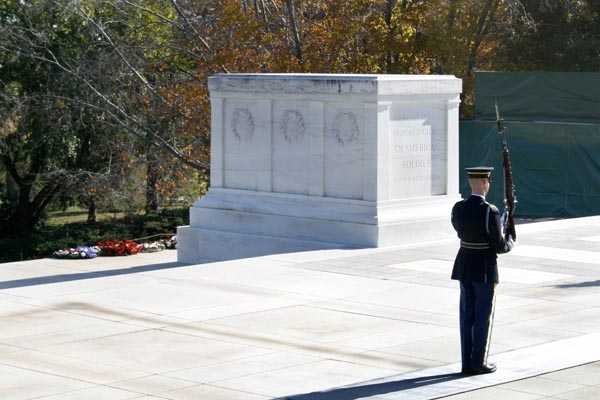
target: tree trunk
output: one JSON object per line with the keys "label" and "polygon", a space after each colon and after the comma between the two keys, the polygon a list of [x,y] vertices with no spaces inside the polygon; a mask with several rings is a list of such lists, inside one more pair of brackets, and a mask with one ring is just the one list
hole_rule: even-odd
{"label": "tree trunk", "polygon": [[492,22],[499,3],[497,0],[489,0],[484,4],[483,10],[478,19],[477,28],[472,44],[470,48],[468,57],[467,74],[468,78],[472,76],[473,72],[477,65],[477,60],[478,52],[484,37],[487,33],[488,28]]}
{"label": "tree trunk", "polygon": [[92,224],[97,222],[96,207],[95,198],[91,197],[88,206],[87,224]]}
{"label": "tree trunk", "polygon": [[17,202],[18,198],[18,187],[15,181],[11,175],[10,173],[6,172],[6,197],[9,204],[14,204]]}
{"label": "tree trunk", "polygon": [[388,42],[387,46],[388,48],[385,55],[385,67],[386,73],[392,73],[393,65],[393,56],[392,52],[388,47],[391,46],[395,32],[392,23],[392,19],[393,11],[396,5],[397,0],[386,0],[384,12],[384,18],[387,28],[387,38]]}
{"label": "tree trunk", "polygon": [[146,201],[145,212],[149,213],[158,211],[158,195],[157,188],[158,178],[158,174],[156,162],[150,154],[148,155],[147,166],[146,189]]}
{"label": "tree trunk", "polygon": [[14,213],[9,217],[8,226],[9,231],[10,231],[26,238],[30,236],[36,223],[38,222],[35,216],[36,214],[33,204],[30,200],[30,196],[32,188],[31,184],[21,184],[19,188],[18,198]]}
{"label": "tree trunk", "polygon": [[[457,0],[449,0],[448,8],[448,14],[446,22],[446,38],[450,39],[454,39],[454,33],[457,11]],[[450,69],[448,65],[451,57],[451,53],[449,49],[445,49],[442,53],[439,67],[436,73],[443,74],[449,73]]]}
{"label": "tree trunk", "polygon": [[295,9],[292,0],[286,0],[286,2],[288,13],[288,17],[290,22],[290,26],[292,33],[294,44],[295,55],[298,60],[300,65],[303,65],[304,63],[302,51],[302,44],[300,36],[296,17],[295,13]]}
{"label": "tree trunk", "polygon": [[35,226],[42,217],[46,208],[62,187],[59,179],[47,183],[34,195],[33,191],[37,176],[36,171],[33,166],[29,173],[22,176],[18,173],[15,162],[9,157],[4,155],[0,160],[4,165],[10,176],[16,190],[13,210],[12,214],[8,216],[7,221],[6,231],[26,238],[30,237]]}

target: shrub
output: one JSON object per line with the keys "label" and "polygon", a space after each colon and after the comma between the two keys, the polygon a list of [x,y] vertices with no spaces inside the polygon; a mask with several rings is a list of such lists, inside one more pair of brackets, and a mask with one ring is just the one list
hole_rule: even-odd
{"label": "shrub", "polygon": [[77,222],[54,226],[50,224],[41,227],[33,233],[31,238],[0,237],[0,262],[8,262],[47,257],[51,255],[53,251],[64,248],[74,247],[78,245],[92,245],[101,240],[116,239],[137,239],[159,234],[175,234],[177,226],[189,224],[188,208],[187,208],[167,209],[147,215],[131,215],[116,219],[112,219],[91,224],[83,222]]}

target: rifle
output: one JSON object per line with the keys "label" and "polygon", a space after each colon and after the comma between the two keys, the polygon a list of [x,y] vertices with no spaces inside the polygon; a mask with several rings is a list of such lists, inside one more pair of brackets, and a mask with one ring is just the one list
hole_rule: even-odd
{"label": "rifle", "polygon": [[498,132],[501,136],[502,140],[502,152],[504,176],[504,206],[507,213],[507,217],[505,223],[505,238],[508,238],[508,235],[512,236],[513,240],[516,240],[516,235],[514,217],[515,208],[517,203],[515,187],[513,181],[512,170],[506,132],[504,127],[503,120],[500,116],[499,110],[497,102],[495,102],[496,119]]}

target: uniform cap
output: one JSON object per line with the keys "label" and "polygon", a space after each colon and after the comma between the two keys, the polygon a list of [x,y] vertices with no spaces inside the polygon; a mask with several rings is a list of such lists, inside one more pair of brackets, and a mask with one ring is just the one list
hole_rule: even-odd
{"label": "uniform cap", "polygon": [[468,178],[477,179],[483,179],[485,178],[489,179],[494,168],[492,167],[481,166],[479,167],[475,167],[465,168],[466,172],[467,172]]}

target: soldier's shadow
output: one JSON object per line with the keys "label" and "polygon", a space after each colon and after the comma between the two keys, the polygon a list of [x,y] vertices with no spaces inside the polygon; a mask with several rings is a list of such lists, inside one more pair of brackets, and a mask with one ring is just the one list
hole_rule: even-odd
{"label": "soldier's shadow", "polygon": [[443,374],[419,377],[395,381],[391,381],[379,383],[367,384],[349,387],[338,388],[325,391],[300,394],[282,397],[274,400],[351,400],[358,399],[395,392],[400,392],[411,389],[459,379],[465,377],[460,373],[450,373],[448,374]]}

